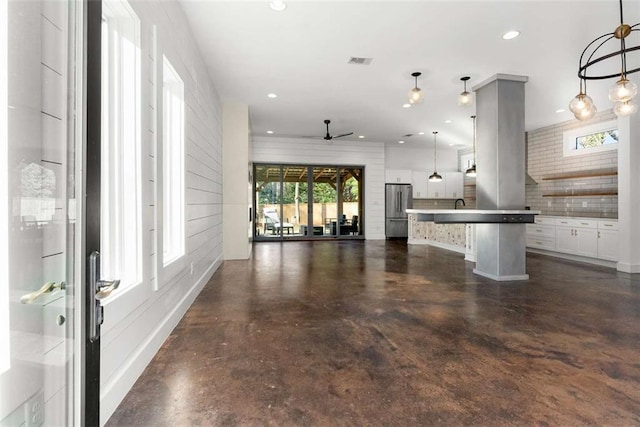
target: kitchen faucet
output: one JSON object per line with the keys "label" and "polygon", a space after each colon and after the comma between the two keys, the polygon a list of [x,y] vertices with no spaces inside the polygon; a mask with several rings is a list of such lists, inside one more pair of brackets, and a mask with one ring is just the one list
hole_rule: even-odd
{"label": "kitchen faucet", "polygon": [[464,199],[460,198],[458,199],[456,199],[454,203],[454,208],[457,209],[458,209],[458,203],[459,201],[462,202],[463,207],[464,206],[466,206]]}

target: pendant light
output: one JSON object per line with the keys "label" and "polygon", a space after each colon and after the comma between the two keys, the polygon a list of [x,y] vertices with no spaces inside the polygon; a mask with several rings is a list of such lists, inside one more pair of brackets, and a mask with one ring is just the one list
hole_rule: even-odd
{"label": "pendant light", "polygon": [[434,172],[428,178],[429,182],[441,182],[443,179],[441,175],[437,172],[436,164],[437,146],[437,141],[436,139],[438,132],[436,131],[433,132],[434,138]]}
{"label": "pendant light", "polygon": [[466,87],[467,81],[471,78],[468,76],[466,76],[459,79],[464,82],[464,90],[460,94],[458,100],[458,105],[461,106],[466,106],[464,107],[471,105],[473,101],[473,97],[472,93],[468,92]]}
{"label": "pendant light", "polygon": [[[586,94],[586,80],[599,80],[613,78],[618,78],[617,82],[609,91],[609,99],[615,103],[614,112],[619,116],[627,116],[636,112],[639,108],[633,100],[639,91],[637,85],[628,79],[627,75],[640,71],[640,67],[627,69],[627,54],[640,51],[640,45],[634,46],[627,46],[627,37],[632,33],[640,30],[640,22],[632,26],[624,24],[622,0],[619,0],[619,7],[620,25],[612,32],[600,36],[589,43],[580,56],[578,74],[580,81],[580,92],[571,102],[569,107],[576,117],[582,121],[593,116],[596,110],[592,100]],[[588,75],[587,72],[591,66],[618,57],[620,61],[620,73]],[[610,45],[609,41],[614,41],[619,39],[619,46],[614,45],[615,50],[610,53],[600,54],[599,50],[606,45]],[[583,93],[583,80],[585,84],[585,89]],[[637,66],[637,61],[631,63]]]}
{"label": "pendant light", "polygon": [[415,79],[415,86],[409,92],[409,103],[412,104],[418,104],[422,102],[424,98],[424,93],[417,85],[417,81],[418,77],[422,74],[419,72],[415,72],[411,74]]}
{"label": "pendant light", "polygon": [[473,121],[473,165],[465,171],[466,176],[473,178],[477,177],[476,170],[476,117],[477,116],[474,115],[470,116]]}

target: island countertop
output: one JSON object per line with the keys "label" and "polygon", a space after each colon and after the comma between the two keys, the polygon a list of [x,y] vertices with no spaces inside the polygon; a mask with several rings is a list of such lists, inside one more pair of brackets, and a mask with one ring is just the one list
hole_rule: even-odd
{"label": "island countertop", "polygon": [[535,215],[539,215],[541,211],[523,210],[489,210],[467,209],[406,209],[407,214],[416,214],[418,221],[431,221],[437,223],[474,223],[478,224],[487,223],[533,223],[535,219]]}

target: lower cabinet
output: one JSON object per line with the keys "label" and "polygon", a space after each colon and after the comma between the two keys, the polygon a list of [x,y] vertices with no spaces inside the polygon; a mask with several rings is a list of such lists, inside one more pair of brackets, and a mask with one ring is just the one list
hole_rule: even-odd
{"label": "lower cabinet", "polygon": [[597,237],[598,241],[598,252],[597,257],[601,259],[612,261],[618,261],[618,249],[619,245],[618,240],[617,222],[600,222],[598,225],[598,233]]}
{"label": "lower cabinet", "polygon": [[541,249],[591,258],[595,258],[610,261],[617,261],[618,254],[617,227],[617,222],[587,218],[570,218],[536,217],[536,224],[527,224],[527,247]]}

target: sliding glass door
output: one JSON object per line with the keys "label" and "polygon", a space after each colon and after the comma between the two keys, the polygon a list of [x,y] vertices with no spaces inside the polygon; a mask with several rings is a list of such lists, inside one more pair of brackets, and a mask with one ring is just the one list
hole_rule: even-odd
{"label": "sliding glass door", "polygon": [[326,165],[298,165],[254,164],[255,187],[254,206],[256,214],[254,238],[260,240],[312,239],[335,238],[363,238],[362,223],[364,212],[362,198],[363,190],[364,168],[360,166],[349,167]]}

